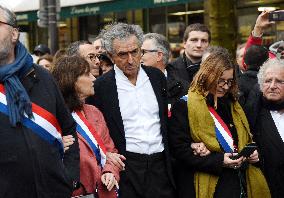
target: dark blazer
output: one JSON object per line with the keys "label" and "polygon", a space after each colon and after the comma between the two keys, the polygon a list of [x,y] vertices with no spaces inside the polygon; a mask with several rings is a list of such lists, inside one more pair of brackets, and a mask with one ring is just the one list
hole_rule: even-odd
{"label": "dark blazer", "polygon": [[260,153],[260,157],[261,167],[263,171],[270,189],[271,194],[273,198],[278,198],[283,197],[284,193],[284,143],[277,129],[269,110],[263,107],[262,100],[261,101],[262,94],[259,90],[258,86],[255,86],[253,90],[250,92],[248,100],[244,108],[248,118],[251,130],[253,134],[254,139],[257,143],[259,148]]}
{"label": "dark blazer", "polygon": [[193,155],[193,151],[191,148],[191,144],[193,141],[190,135],[190,130],[188,117],[188,113],[187,102],[181,99],[173,105],[172,110],[172,115],[169,121],[169,140],[170,148],[176,160],[174,168],[174,174],[177,187],[178,198],[184,198],[195,197],[194,180],[194,172],[198,171],[216,175],[221,175],[223,168],[223,161],[224,155],[221,153],[211,152],[213,153],[203,157]]}
{"label": "dark blazer", "polygon": [[[115,145],[119,152],[119,153],[124,155],[126,151],[126,146],[125,133],[119,105],[118,95],[115,77],[115,72],[113,68],[112,70],[98,78],[95,82],[94,88],[95,90],[95,97],[89,98],[87,102],[94,105],[100,109],[103,114],[109,129],[110,135],[113,140]],[[147,66],[147,67],[142,65],[142,67],[148,76],[156,96],[160,111],[159,114],[160,115],[161,131],[162,136],[164,145],[164,150],[166,157],[166,164],[169,178],[174,186],[174,182],[172,172],[170,155],[168,146],[167,129],[166,122],[167,124],[167,93],[166,80],[164,74],[159,70],[155,68]]]}

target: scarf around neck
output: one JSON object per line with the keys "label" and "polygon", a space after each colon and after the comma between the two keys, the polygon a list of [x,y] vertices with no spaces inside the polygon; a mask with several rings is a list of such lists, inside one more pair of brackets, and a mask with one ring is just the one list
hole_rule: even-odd
{"label": "scarf around neck", "polygon": [[21,42],[18,42],[15,48],[15,59],[13,63],[5,65],[0,66],[0,81],[4,84],[7,101],[9,118],[10,122],[12,126],[16,126],[17,123],[21,123],[25,113],[30,117],[32,117],[32,107],[30,99],[25,89],[20,81],[20,79],[24,77],[31,69],[33,64],[33,60],[31,55],[29,54],[27,50]]}

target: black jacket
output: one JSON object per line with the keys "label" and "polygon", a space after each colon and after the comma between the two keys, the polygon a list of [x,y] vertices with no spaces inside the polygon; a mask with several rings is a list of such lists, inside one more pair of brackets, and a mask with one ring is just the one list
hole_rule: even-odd
{"label": "black jacket", "polygon": [[[94,86],[95,92],[95,97],[89,98],[88,103],[94,105],[100,109],[103,114],[105,119],[112,139],[115,145],[119,152],[124,155],[126,151],[126,146],[125,133],[119,105],[118,95],[115,77],[115,72],[113,68],[112,70],[97,79]],[[155,68],[147,66],[141,66],[145,71],[148,76],[156,96],[159,107],[159,111],[161,127],[161,132],[163,140],[164,146],[164,151],[166,155],[166,165],[168,173],[169,178],[174,186],[174,182],[172,172],[171,162],[169,150],[168,146],[167,127],[167,93],[166,80],[164,74],[159,70]]]}
{"label": "black jacket", "polygon": [[239,88],[240,92],[240,97],[242,101],[240,102],[245,103],[246,103],[249,93],[252,89],[257,83],[257,75],[258,71],[250,70],[248,70],[243,73],[243,74],[239,76],[238,83]]}
{"label": "black jacket", "polygon": [[55,146],[48,143],[31,130],[21,125],[15,127],[11,127],[8,116],[0,113],[0,197],[13,198],[17,197],[30,198],[30,197],[37,198],[65,198],[70,197],[73,189],[72,184],[74,180],[79,181],[79,151],[76,132],[75,129],[76,125],[71,115],[65,107],[63,98],[55,82],[49,72],[39,66],[34,65],[34,71],[21,81],[26,90],[32,102],[40,106],[48,111],[56,117],[62,130],[62,135],[72,135],[76,138],[75,142],[65,154],[63,162],[58,150]]}
{"label": "black jacket", "polygon": [[180,98],[188,93],[188,91],[191,81],[192,83],[193,78],[199,69],[200,65],[200,63],[193,64],[188,58],[187,59],[184,53],[183,56],[178,58],[174,61],[168,64],[167,66],[168,78],[167,76],[168,89],[168,93],[169,103],[173,104],[176,101]]}
{"label": "black jacket", "polygon": [[284,143],[277,129],[273,119],[270,113],[269,109],[265,108],[263,104],[262,98],[262,94],[260,91],[258,86],[256,85],[249,94],[248,101],[246,104],[244,109],[247,115],[251,130],[253,134],[254,139],[258,145],[260,154],[261,167],[266,178],[271,194],[273,198],[279,198],[283,197],[284,193]]}

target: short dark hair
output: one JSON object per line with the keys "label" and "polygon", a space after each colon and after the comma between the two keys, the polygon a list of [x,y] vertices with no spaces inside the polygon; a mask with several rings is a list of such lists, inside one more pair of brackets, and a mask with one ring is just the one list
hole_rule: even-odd
{"label": "short dark hair", "polygon": [[262,66],[265,61],[269,58],[269,54],[268,49],[263,46],[257,45],[251,45],[246,51],[246,52],[244,56],[244,61],[248,68],[248,69],[257,70],[257,71],[259,70],[260,66]]}
{"label": "short dark hair", "polygon": [[73,42],[71,44],[70,43],[66,50],[66,54],[69,56],[80,55],[79,53],[79,49],[80,45],[89,44],[93,44],[90,42],[85,40],[82,40]]}
{"label": "short dark hair", "polygon": [[211,38],[211,33],[207,26],[203,24],[198,23],[194,23],[194,24],[189,25],[186,29],[184,33],[183,40],[184,42],[187,41],[188,37],[189,37],[189,33],[192,31],[199,31],[208,33],[208,41],[210,44]]}
{"label": "short dark hair", "polygon": [[83,104],[81,100],[80,100],[75,88],[75,84],[79,76],[90,72],[90,67],[88,62],[83,58],[79,56],[66,56],[61,58],[57,61],[53,70],[52,73],[57,82],[60,89],[64,98],[66,106],[68,107],[71,112],[73,111],[82,110],[83,106]]}

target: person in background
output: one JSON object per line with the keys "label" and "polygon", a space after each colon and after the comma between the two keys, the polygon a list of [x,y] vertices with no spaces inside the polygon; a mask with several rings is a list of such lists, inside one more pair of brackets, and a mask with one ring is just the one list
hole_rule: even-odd
{"label": "person in background", "polygon": [[237,78],[239,78],[241,75],[246,69],[243,65],[242,63],[244,55],[245,47],[245,43],[241,44],[240,43],[237,47],[236,52],[236,60],[237,64],[236,71]]}
{"label": "person in background", "polygon": [[91,67],[91,72],[93,75],[93,76],[97,78],[99,75],[100,77],[100,60],[99,62],[97,51],[94,45],[88,41],[84,41],[84,40],[82,41],[76,41],[72,43],[68,46],[66,50],[67,50],[66,55],[70,56],[77,55],[81,56],[82,57],[88,61]]}
{"label": "person in background", "polygon": [[113,64],[111,60],[105,52],[104,52],[98,56],[100,62],[100,66],[103,74],[104,74],[112,69],[113,69]]}
{"label": "person in background", "polygon": [[61,49],[57,50],[53,57],[53,63],[56,64],[56,63],[60,58],[65,56],[66,54],[66,49]]}
{"label": "person in background", "polygon": [[[259,169],[252,165],[259,161],[257,150],[246,159],[242,156],[236,159],[232,159],[232,156],[241,151],[248,143],[252,142],[252,138],[246,117],[237,99],[238,92],[235,71],[235,65],[230,55],[227,50],[223,49],[212,53],[202,62],[199,70],[195,76],[192,83],[187,96],[183,97],[174,104],[172,110],[172,115],[169,124],[169,140],[172,152],[177,161],[176,170],[177,191],[179,192],[179,198],[194,197],[209,197],[220,198],[229,197],[233,198],[258,197],[270,197],[269,191],[264,177]],[[195,143],[203,143],[206,148],[199,149],[200,145],[192,145],[193,141]]]}
{"label": "person in background", "polygon": [[168,75],[167,79],[168,83],[169,101],[170,103],[174,103],[178,99],[187,93],[190,84],[194,76],[199,69],[201,60],[203,54],[205,49],[209,46],[211,39],[211,34],[208,28],[204,25],[199,23],[195,23],[188,26],[185,31],[183,39],[184,49],[184,54],[180,57],[179,57],[173,62],[168,64],[167,69]]}
{"label": "person in background", "polygon": [[101,53],[105,52],[105,50],[102,45],[102,36],[104,32],[104,30],[102,30],[100,34],[96,37],[92,44],[94,45],[96,54],[103,54]]}
{"label": "person in background", "polygon": [[167,78],[167,72],[166,67],[168,63],[170,51],[170,47],[169,43],[165,37],[163,35],[155,33],[149,33],[144,35],[143,39],[143,43],[141,49],[142,55],[141,59],[141,63],[146,66],[152,66],[157,68],[161,70],[165,75]]}
{"label": "person in background", "polygon": [[[33,63],[33,59],[24,46],[19,40],[19,30],[17,26],[15,14],[0,4],[0,82],[1,102],[0,116],[0,197],[13,198],[19,197],[24,198],[43,198],[47,197],[58,198],[70,198],[73,190],[76,188],[79,180],[79,150],[76,132],[76,124],[64,104],[64,101],[56,83],[50,73],[45,69]],[[72,135],[74,138],[74,144],[64,153],[62,141],[62,136]]]}
{"label": "person in background", "polygon": [[[72,113],[73,117],[77,123],[77,132],[80,150],[80,179],[81,187],[74,192],[73,196],[93,194],[97,197],[96,192],[100,198],[116,198],[115,187],[118,187],[119,175],[120,169],[109,161],[107,157],[108,153],[111,155],[115,155],[121,159],[126,159],[117,153],[112,140],[109,135],[109,132],[102,114],[96,107],[85,104],[85,99],[90,96],[94,95],[94,89],[93,89],[95,77],[90,72],[90,67],[88,62],[80,56],[67,56],[58,60],[53,71],[53,75],[57,82],[65,100],[66,105]],[[64,137],[65,145],[65,150],[68,150],[73,141],[73,137]],[[122,164],[124,163],[120,160]]]}
{"label": "person in background", "polygon": [[243,74],[239,77],[238,84],[240,92],[240,99],[243,101],[240,103],[244,104],[245,103],[250,91],[251,91],[257,82],[257,74],[260,68],[265,61],[269,58],[269,54],[267,49],[265,47],[258,45],[251,45],[247,50],[245,55],[244,58],[244,62],[247,67],[247,70],[243,72]]}
{"label": "person in background", "polygon": [[106,73],[96,80],[94,88],[96,93],[91,102],[97,106],[102,112],[104,116],[112,138],[118,151],[126,157],[125,166],[125,171],[121,171],[120,188],[120,198],[171,198],[175,197],[173,176],[172,174],[170,153],[168,148],[167,129],[166,125],[167,119],[167,102],[166,79],[162,72],[158,69],[153,67],[140,65],[141,47],[143,40],[143,30],[137,25],[118,23],[110,26],[103,36],[104,47],[115,65],[113,70]]}
{"label": "person in background", "polygon": [[271,195],[274,198],[281,198],[284,194],[284,120],[284,65],[283,61],[276,58],[267,61],[261,66],[258,75],[258,83],[249,94],[245,108],[248,120],[255,140],[259,146],[260,154],[260,163],[270,189]]}
{"label": "person in background", "polygon": [[47,54],[45,55],[44,55],[38,58],[40,59],[37,60],[37,64],[41,66],[50,71],[52,71],[54,65],[53,64],[53,57],[51,55]]}
{"label": "person in background", "polygon": [[[246,43],[245,50],[244,54],[245,54],[247,49],[252,45],[262,45],[262,38],[264,31],[276,22],[272,21],[269,21],[269,13],[270,11],[265,10],[257,17],[256,22],[254,26],[253,30],[250,35]],[[273,58],[277,57],[280,59],[284,59],[284,42],[279,41],[281,42],[276,42],[276,45],[273,46],[272,50],[269,50],[269,58]],[[244,68],[247,68],[246,64],[244,62],[244,58],[243,60],[243,64]]]}

